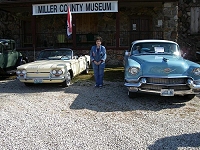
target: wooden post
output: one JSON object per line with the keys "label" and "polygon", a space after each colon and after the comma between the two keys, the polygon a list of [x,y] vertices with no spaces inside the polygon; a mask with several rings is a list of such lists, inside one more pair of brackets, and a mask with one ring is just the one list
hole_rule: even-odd
{"label": "wooden post", "polygon": [[35,61],[35,56],[36,42],[36,16],[32,16],[31,19],[31,28],[32,34],[32,38],[33,52],[34,50],[33,54],[34,52],[34,58],[33,58]]}
{"label": "wooden post", "polygon": [[33,16],[31,18],[31,24],[32,38],[32,44],[35,45],[36,45],[36,18],[37,17]]}
{"label": "wooden post", "polygon": [[120,16],[118,11],[116,14],[116,48],[118,49],[120,46],[120,24],[119,26],[120,22],[119,19],[120,21]]}
{"label": "wooden post", "polygon": [[72,19],[72,36],[73,42],[72,40],[73,45],[73,49],[76,49],[76,14],[73,14]]}

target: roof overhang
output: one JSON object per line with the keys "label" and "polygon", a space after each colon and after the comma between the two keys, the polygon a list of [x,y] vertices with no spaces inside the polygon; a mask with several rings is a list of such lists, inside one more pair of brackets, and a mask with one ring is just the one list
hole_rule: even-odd
{"label": "roof overhang", "polygon": [[[10,1],[5,0],[1,0],[0,5],[1,6],[0,9],[5,11],[14,12],[12,13],[22,12],[25,10],[29,12],[32,12],[32,4],[40,4],[55,3],[59,3],[63,2],[67,3],[68,2],[72,3],[72,0],[8,0]],[[157,6],[161,7],[164,2],[178,2],[178,0],[118,0],[118,6],[121,7],[153,7]],[[86,2],[93,1],[95,0],[74,0],[74,2]],[[107,1],[105,0],[97,0],[100,1]]]}

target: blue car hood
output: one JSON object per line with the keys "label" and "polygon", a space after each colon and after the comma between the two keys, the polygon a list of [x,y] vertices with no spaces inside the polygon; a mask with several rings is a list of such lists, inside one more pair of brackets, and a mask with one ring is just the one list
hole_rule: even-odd
{"label": "blue car hood", "polygon": [[186,77],[189,73],[190,75],[192,70],[195,66],[198,67],[199,67],[199,65],[193,62],[186,60],[181,57],[173,55],[138,55],[136,56],[131,56],[129,62],[129,64],[133,64],[135,63],[140,64],[140,68],[142,68],[140,75],[147,76],[181,76],[185,75]]}

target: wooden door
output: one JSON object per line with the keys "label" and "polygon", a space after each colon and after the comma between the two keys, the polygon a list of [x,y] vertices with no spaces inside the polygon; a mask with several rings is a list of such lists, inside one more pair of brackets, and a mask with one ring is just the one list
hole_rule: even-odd
{"label": "wooden door", "polygon": [[23,38],[24,46],[29,47],[29,46],[32,47],[32,34],[31,25],[31,21],[23,21],[23,26],[24,32],[23,30],[24,36],[24,40]]}
{"label": "wooden door", "polygon": [[131,19],[131,25],[130,40],[132,41],[142,39],[149,39],[153,37],[151,35],[152,31],[151,33],[152,29],[152,19],[149,17],[135,17]]}

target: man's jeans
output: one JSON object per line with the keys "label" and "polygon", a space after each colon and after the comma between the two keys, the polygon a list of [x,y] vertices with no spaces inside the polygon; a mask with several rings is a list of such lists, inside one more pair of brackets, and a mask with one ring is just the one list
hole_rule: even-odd
{"label": "man's jeans", "polygon": [[99,66],[97,66],[93,68],[95,80],[96,82],[96,86],[102,86],[103,84],[104,70],[105,69]]}

